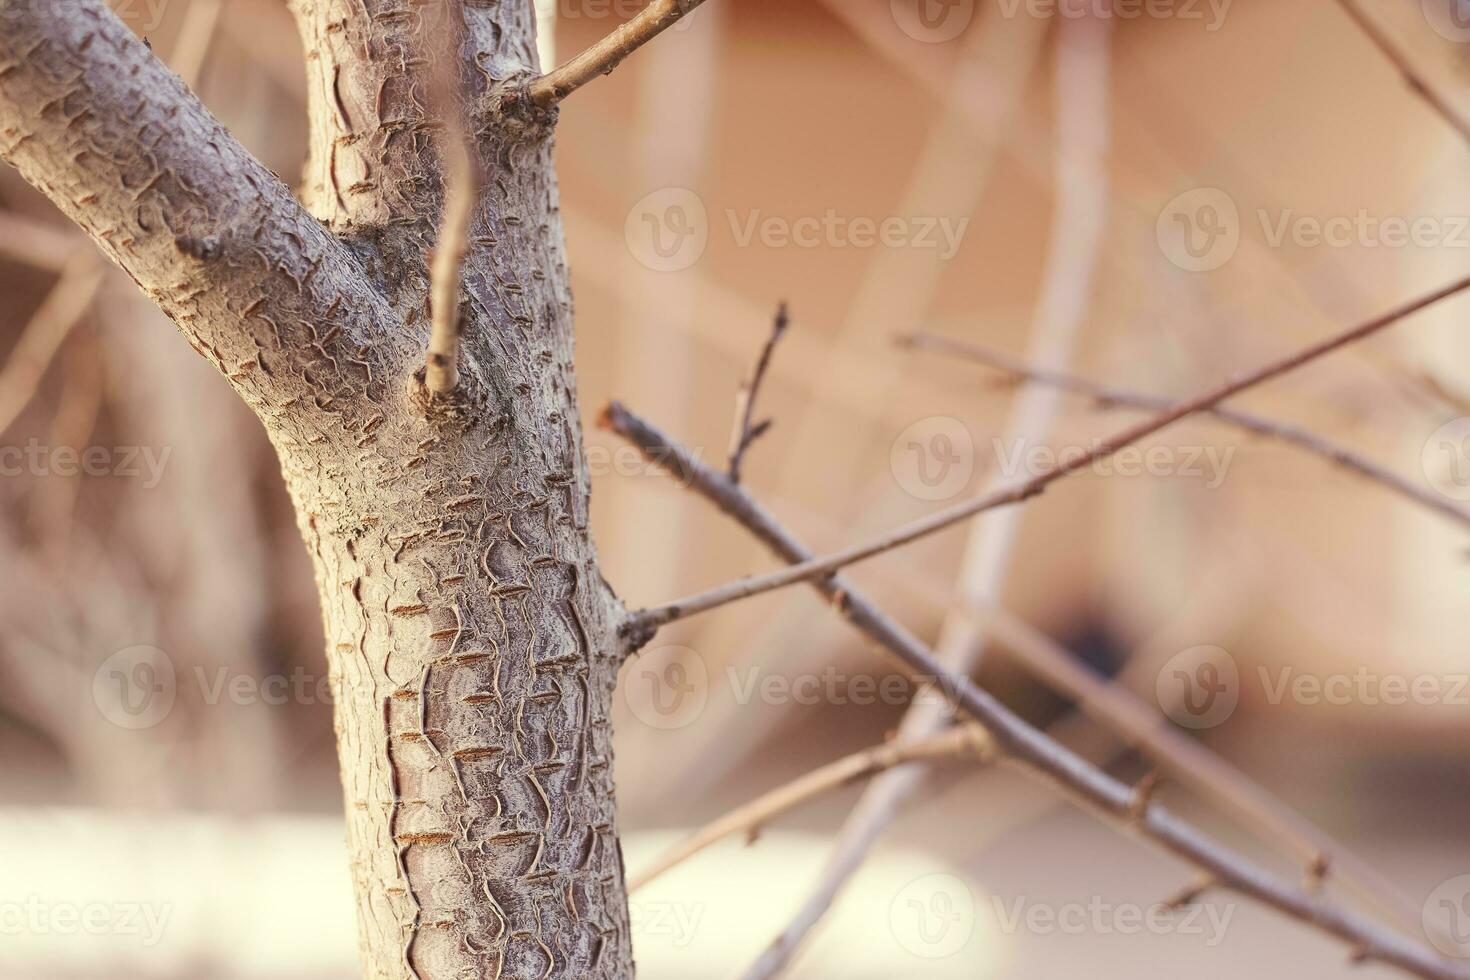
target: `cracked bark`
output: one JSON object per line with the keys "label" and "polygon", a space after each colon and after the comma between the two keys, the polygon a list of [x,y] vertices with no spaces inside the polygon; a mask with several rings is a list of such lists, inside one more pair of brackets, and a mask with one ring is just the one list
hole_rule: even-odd
{"label": "cracked bark", "polygon": [[416,378],[428,333],[428,264],[443,197],[436,122],[426,110],[429,58],[421,17],[440,7],[401,0],[295,0],[308,55],[312,142],[302,207],[283,183],[252,158],[99,0],[0,0],[0,152],[99,244],[179,326],[261,418],[276,448],[317,573],[326,628],[365,975],[372,978],[625,978],[633,975],[626,895],[614,813],[609,713],[625,611],[602,579],[587,528],[588,487],[572,358],[571,307],[547,115],[500,113],[501,97],[537,69],[532,3],[464,0],[465,45],[458,59],[484,181],[463,274],[461,387],[447,404],[426,400]]}

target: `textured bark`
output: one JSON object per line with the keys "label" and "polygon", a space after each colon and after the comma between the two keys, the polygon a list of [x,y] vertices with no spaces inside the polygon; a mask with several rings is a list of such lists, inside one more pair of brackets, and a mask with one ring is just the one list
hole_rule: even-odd
{"label": "textured bark", "polygon": [[296,0],[311,77],[313,148],[305,195],[320,222],[240,146],[99,0],[0,0],[0,151],[99,243],[178,324],[192,344],[219,367],[261,418],[278,452],[317,571],[325,618],[365,973],[372,978],[625,978],[633,974],[622,861],[615,826],[608,714],[626,614],[601,577],[587,531],[588,493],[572,359],[571,308],[551,152],[550,117],[498,111],[536,67],[532,3],[465,0],[460,64],[484,182],[464,271],[462,383],[452,400],[428,400],[417,377],[428,335],[426,264],[443,199],[437,124],[428,111],[424,11],[447,8],[400,0]]}

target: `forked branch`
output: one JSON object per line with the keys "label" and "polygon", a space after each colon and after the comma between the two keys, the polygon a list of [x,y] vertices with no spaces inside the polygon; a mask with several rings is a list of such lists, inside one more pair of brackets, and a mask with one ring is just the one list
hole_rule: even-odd
{"label": "forked branch", "polygon": [[165,310],[191,342],[257,404],[281,404],[294,397],[330,395],[334,380],[359,382],[365,369],[352,366],[395,316],[367,280],[353,256],[306,212],[283,183],[248,153],[101,0],[8,0],[0,5],[0,154],[69,216]]}
{"label": "forked branch", "polygon": [[1054,482],[1086,468],[1192,414],[1207,411],[1227,399],[1370,336],[1446,298],[1470,288],[1470,277],[1464,277],[1427,295],[1186,400],[1103,441],[1086,452],[1075,454],[1023,481],[980,496],[909,523],[868,542],[819,558],[808,558],[784,570],[746,578],[640,613],[640,623],[646,628],[655,628],[714,608],[800,582],[825,578],[844,566],[859,562],[949,527],[976,514],[1002,506],[1021,503],[1040,494]]}
{"label": "forked branch", "polygon": [[543,108],[550,108],[595,78],[611,73],[623,60],[701,5],[705,0],[652,0],[638,14],[562,65],[532,80],[528,88],[531,101]]}
{"label": "forked branch", "polygon": [[774,818],[818,796],[872,775],[905,765],[968,758],[980,760],[986,757],[988,741],[983,729],[976,725],[970,724],[952,728],[938,735],[910,742],[894,741],[858,751],[803,775],[743,805],[708,824],[658,857],[652,864],[628,878],[629,891],[635,891],[723,838],[742,832],[753,835]]}
{"label": "forked branch", "polygon": [[728,470],[732,483],[740,483],[744,458],[751,445],[769,430],[773,420],[755,421],[755,406],[777,345],[789,327],[789,312],[786,304],[782,301],[773,320],[772,329],[748,380],[743,383],[737,396],[735,416],[730,445]]}
{"label": "forked branch", "polygon": [[[1249,897],[1349,944],[1355,957],[1380,962],[1432,980],[1467,980],[1470,968],[1453,963],[1402,935],[1341,905],[1316,889],[1273,875],[1159,805],[1145,800],[1141,807],[1135,788],[1112,777],[1025,722],[969,679],[945,672],[932,650],[841,577],[828,575],[810,582],[845,619],[928,681],[960,711],[982,724],[1008,759],[1053,783],[1080,803],[1113,819],[1117,826],[1136,832],[1197,869],[1218,886]],[[616,402],[605,410],[601,421],[741,524],[786,562],[808,561],[812,553],[747,492],[701,462],[679,444]]]}

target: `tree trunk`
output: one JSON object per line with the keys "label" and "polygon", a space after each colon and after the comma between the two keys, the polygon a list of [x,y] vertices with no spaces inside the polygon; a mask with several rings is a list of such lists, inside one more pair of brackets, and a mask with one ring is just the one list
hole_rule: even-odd
{"label": "tree trunk", "polygon": [[[313,146],[305,193],[316,220],[211,117],[99,0],[0,0],[0,150],[137,280],[256,410],[277,449],[317,571],[325,620],[365,975],[376,980],[627,978],[633,975],[627,904],[615,819],[609,711],[626,613],[602,578],[587,531],[588,493],[572,354],[571,306],[552,158],[552,115],[529,112],[517,88],[537,69],[531,1],[296,0],[308,58]],[[464,13],[453,23],[483,186],[463,275],[461,384],[451,399],[430,399],[420,380],[428,331],[428,272],[444,191],[427,67],[434,56],[422,18],[441,8]]]}
{"label": "tree trunk", "polygon": [[[277,441],[318,574],[326,625],[363,954],[371,977],[631,977],[621,859],[614,819],[609,703],[619,655],[617,605],[601,581],[585,528],[586,484],[576,467],[575,407],[554,383],[528,393],[504,424],[475,424],[428,439],[411,418],[385,419],[365,438],[326,448]],[[554,423],[539,430],[531,425],[538,414]]]}

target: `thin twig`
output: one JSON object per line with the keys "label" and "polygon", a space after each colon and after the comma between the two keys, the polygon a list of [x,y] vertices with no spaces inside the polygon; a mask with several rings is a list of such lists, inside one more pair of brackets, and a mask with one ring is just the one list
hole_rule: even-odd
{"label": "thin twig", "polygon": [[34,397],[41,381],[61,346],[89,309],[105,277],[105,269],[96,253],[90,247],[76,253],[23,330],[0,374],[0,435],[7,431]]}
{"label": "thin twig", "polygon": [[[1046,263],[1028,344],[1030,358],[1058,368],[1067,364],[1088,316],[1108,219],[1110,182],[1107,161],[1111,132],[1109,20],[1097,16],[1064,20],[1057,41],[1054,74],[1055,151],[1051,177],[1054,201]],[[767,980],[780,974],[864,864],[871,850],[923,784],[928,772],[920,767],[910,767],[874,778],[846,818],[819,875],[796,912],[742,976],[742,980]],[[948,610],[938,630],[937,654],[948,671],[972,677],[989,641],[983,622],[965,614],[968,607],[988,604],[1002,593],[1027,511],[1022,507],[975,516],[969,523],[955,590],[962,602]],[[1018,392],[1005,425],[1007,445],[1045,444],[1062,399],[1057,390],[1034,384]],[[952,714],[942,702],[925,698],[906,709],[897,737],[910,740],[934,736],[952,723]],[[1003,475],[991,476],[987,491],[1003,486]]]}
{"label": "thin twig", "polygon": [[629,878],[629,891],[635,891],[684,861],[727,836],[743,831],[754,833],[776,817],[826,792],[837,789],[869,776],[909,764],[973,756],[983,759],[989,741],[981,726],[970,724],[952,728],[938,735],[912,742],[895,741],[861,750],[805,774],[723,815],[660,855],[652,864]]}
{"label": "thin twig", "polygon": [[737,484],[741,482],[741,467],[746,453],[752,444],[769,430],[773,420],[754,421],[754,408],[776,347],[789,326],[788,306],[784,301],[779,304],[770,335],[764,345],[751,375],[743,384],[737,396],[734,423],[730,442],[728,471],[731,481]]}
{"label": "thin twig", "polygon": [[[1237,816],[1243,824],[1284,843],[1312,877],[1320,881],[1330,863],[1336,877],[1365,899],[1405,923],[1418,922],[1418,912],[1409,913],[1394,886],[1343,846],[1237,768],[1167,722],[1158,711],[1125,688],[1094,673],[1057,642],[997,604],[978,611],[955,596],[951,606],[981,621],[1027,672],[1054,691],[1072,700],[1084,713],[1143,753],[1173,780]],[[1154,787],[1150,786],[1134,800],[1147,806]]]}
{"label": "thin twig", "polygon": [[822,578],[847,565],[859,562],[949,527],[977,513],[1025,501],[1042,493],[1051,483],[1086,468],[1188,416],[1208,410],[1224,400],[1363,339],[1470,286],[1470,275],[1377,317],[1236,378],[1205,393],[1179,403],[1167,411],[1143,421],[1097,444],[1086,453],[1075,454],[1023,481],[915,520],[868,542],[819,558],[813,558],[776,572],[745,578],[638,614],[645,627],[656,627],[734,602],[804,581]]}
{"label": "thin twig", "polygon": [[532,80],[527,87],[531,100],[541,108],[550,108],[595,78],[610,73],[627,57],[702,4],[705,0],[653,0],[638,14],[562,65]]}
{"label": "thin twig", "polygon": [[[1406,85],[1448,123],[1466,142],[1470,144],[1470,123],[1460,116],[1447,100],[1424,80],[1402,52],[1393,44],[1382,30],[1359,6],[1356,0],[1337,0],[1338,4],[1369,40],[1400,73]],[[1454,3],[1460,0],[1449,0]]]}
{"label": "thin twig", "polygon": [[84,237],[49,223],[13,212],[0,213],[0,257],[52,272],[61,272],[80,250],[91,246]]}
{"label": "thin twig", "polygon": [[[1216,880],[1218,885],[1258,901],[1361,950],[1366,957],[1426,978],[1470,979],[1470,968],[1454,964],[1377,922],[1342,907],[1324,895],[1265,871],[1156,803],[1134,820],[1135,788],[1112,777],[1020,719],[996,699],[965,678],[946,672],[930,649],[839,576],[827,576],[810,582],[846,620],[924,677],[958,709],[982,724],[1009,759],[1061,788],[1079,802],[1112,818],[1120,828],[1133,830]],[[605,410],[601,422],[634,444],[651,459],[657,459],[686,486],[701,494],[746,528],[785,561],[799,563],[809,560],[811,552],[743,489],[697,460],[689,451],[616,402]]]}
{"label": "thin twig", "polygon": [[431,395],[442,396],[452,393],[459,385],[459,355],[462,324],[460,316],[461,271],[469,245],[470,227],[479,191],[478,174],[462,112],[459,59],[463,21],[462,0],[443,0],[443,26],[434,48],[437,52],[431,72],[431,88],[436,116],[443,121],[444,129],[441,151],[444,188],[443,212],[431,268],[431,327],[424,383]]}
{"label": "thin twig", "polygon": [[[1363,477],[1470,528],[1470,511],[1440,495],[1417,485],[1353,451],[1300,426],[1223,406],[1214,406],[1203,413],[1243,430],[1293,445]],[[1170,408],[1174,402],[1168,398],[1104,384],[1064,372],[1034,366],[1001,352],[970,343],[925,333],[918,333],[901,339],[906,346],[941,352],[976,362],[1029,381],[1047,385],[1092,399],[1103,407],[1124,407],[1156,412]]]}
{"label": "thin twig", "polygon": [[168,59],[170,65],[191,88],[197,86],[218,26],[224,0],[194,0],[188,7]]}

